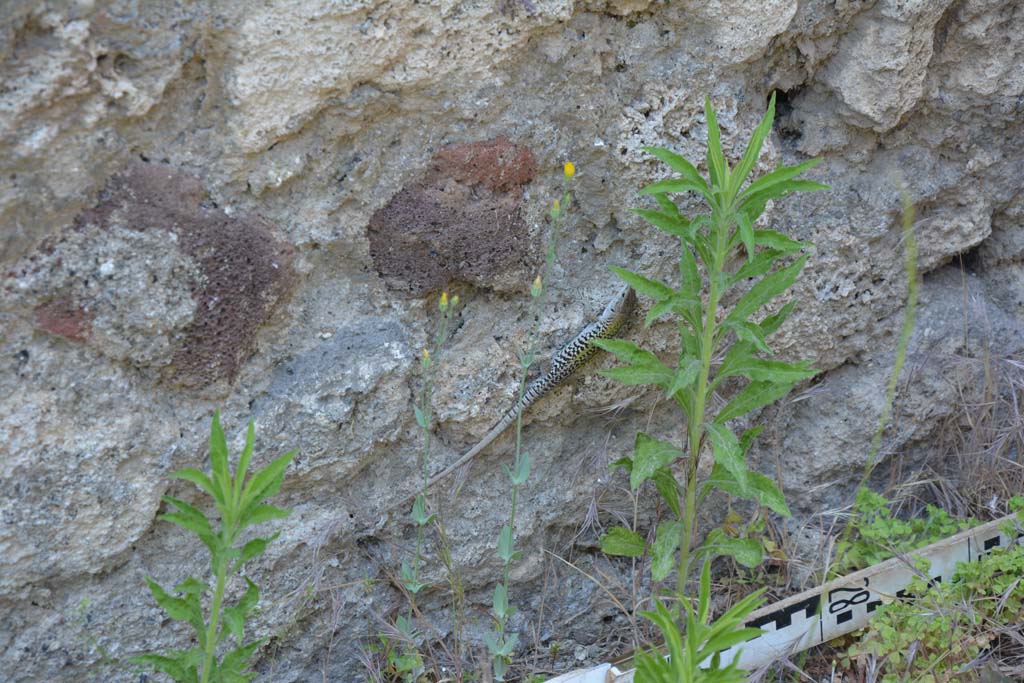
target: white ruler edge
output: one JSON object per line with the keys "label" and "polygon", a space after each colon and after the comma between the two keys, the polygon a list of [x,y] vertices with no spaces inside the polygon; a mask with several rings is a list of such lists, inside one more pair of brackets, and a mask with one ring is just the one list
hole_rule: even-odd
{"label": "white ruler edge", "polygon": [[[740,668],[751,670],[865,627],[873,611],[884,602],[899,597],[916,573],[912,563],[917,557],[930,560],[929,578],[937,581],[950,580],[958,562],[975,562],[997,548],[1006,548],[1024,538],[1024,532],[1016,531],[1016,537],[1007,536],[999,527],[1016,520],[1015,514],[1002,518],[964,531],[930,545],[840,578],[762,608],[752,613],[745,624],[764,630],[760,636],[722,653],[722,662],[729,662],[738,651]],[[603,664],[596,667],[572,671],[552,679],[547,683],[631,683],[635,670],[622,671],[610,664]]]}

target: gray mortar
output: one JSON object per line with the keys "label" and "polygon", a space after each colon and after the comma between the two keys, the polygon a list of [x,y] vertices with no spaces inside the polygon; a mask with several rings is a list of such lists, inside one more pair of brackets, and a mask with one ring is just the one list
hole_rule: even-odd
{"label": "gray mortar", "polygon": [[[658,143],[702,160],[706,135],[702,99],[709,94],[718,110],[729,159],[737,159],[773,88],[779,90],[779,116],[756,171],[823,155],[812,176],[834,190],[776,202],[765,223],[816,245],[795,292],[801,305],[771,344],[787,358],[813,357],[822,375],[755,419],[769,426],[751,457],[770,473],[778,462],[799,526],[847,505],[874,434],[905,297],[898,211],[901,179],[918,209],[923,303],[895,414],[883,441],[883,470],[909,474],[930,455],[939,429],[979,371],[984,348],[1020,359],[1023,315],[1024,9],[1014,0],[904,2],[559,0],[484,3],[392,2],[326,8],[322,2],[205,3],[177,0],[136,3],[7,2],[0,23],[0,164],[0,437],[0,669],[10,681],[138,681],[121,660],[136,652],[186,645],[187,633],[165,622],[142,587],[145,574],[170,584],[204,567],[198,542],[156,518],[164,491],[192,499],[191,489],[166,477],[176,468],[203,465],[210,413],[219,407],[234,448],[249,416],[257,417],[259,463],[295,446],[301,450],[277,502],[297,509],[268,553],[250,569],[266,600],[250,632],[274,639],[261,653],[258,681],[360,680],[359,647],[404,603],[382,578],[399,567],[413,531],[401,522],[357,536],[360,521],[414,486],[418,440],[410,402],[420,385],[417,357],[436,321],[436,298],[418,296],[451,280],[464,303],[440,364],[433,459],[452,461],[513,401],[516,350],[526,340],[526,296],[565,159],[577,164],[577,201],[562,237],[541,334],[546,350],[571,337],[614,289],[607,265],[623,265],[673,282],[676,242],[636,219],[637,188],[666,174],[640,147]],[[557,670],[618,654],[602,648],[622,627],[618,613],[587,580],[541,553],[546,548],[628,587],[630,567],[598,553],[594,527],[582,528],[591,502],[603,526],[632,511],[621,475],[609,475],[605,464],[628,452],[637,428],[669,439],[678,433],[678,417],[659,397],[597,377],[605,357],[535,407],[524,435],[536,469],[522,499],[513,594],[523,643],[559,644],[566,657],[540,664]],[[456,187],[459,240],[470,260],[410,288],[375,259],[370,220],[404,192],[433,184],[440,151],[502,137],[533,155],[537,170],[514,191],[489,197],[472,183]],[[480,456],[450,514],[454,557],[463,569],[477,647],[499,564],[491,546],[508,504],[500,464],[508,459],[507,439]],[[526,239],[494,263],[472,260],[505,248],[490,224],[474,232],[473,210],[497,205],[515,209],[510,227]],[[160,207],[117,192],[142,156],[176,181],[150,183],[149,198],[174,200]],[[671,358],[670,322],[628,332],[635,342]],[[444,633],[449,626],[441,587],[422,595],[427,617]],[[235,306],[195,327],[217,291],[234,291]],[[215,270],[222,260],[233,274],[257,267],[254,289]],[[163,216],[140,230],[131,207],[144,205]],[[277,281],[266,269],[290,253],[292,274]],[[419,245],[457,237],[440,226]],[[392,212],[390,235],[401,230],[402,211]],[[442,574],[432,562],[425,575],[441,585]]]}

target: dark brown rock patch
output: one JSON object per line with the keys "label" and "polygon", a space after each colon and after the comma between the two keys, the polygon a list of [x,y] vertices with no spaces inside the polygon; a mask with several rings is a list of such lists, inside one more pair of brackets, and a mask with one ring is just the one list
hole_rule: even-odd
{"label": "dark brown rock patch", "polygon": [[371,218],[368,228],[371,256],[377,270],[392,287],[419,296],[441,289],[453,281],[465,282],[479,288],[500,289],[529,280],[539,261],[540,244],[537,235],[531,235],[521,213],[522,189],[537,173],[532,151],[500,137],[489,141],[447,146],[438,152],[424,177],[401,190]]}

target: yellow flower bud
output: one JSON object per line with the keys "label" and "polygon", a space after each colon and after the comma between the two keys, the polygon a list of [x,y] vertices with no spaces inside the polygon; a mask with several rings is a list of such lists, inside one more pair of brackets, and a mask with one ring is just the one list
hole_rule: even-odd
{"label": "yellow flower bud", "polygon": [[564,175],[567,179],[571,179],[575,173],[575,167],[573,163],[566,161],[563,168]]}
{"label": "yellow flower bud", "polygon": [[424,369],[429,366],[431,361],[431,355],[428,349],[424,347],[421,353],[421,365]]}
{"label": "yellow flower bud", "polygon": [[440,299],[439,306],[440,309],[443,313],[447,308],[449,303],[448,298],[447,292],[443,292]]}
{"label": "yellow flower bud", "polygon": [[451,300],[451,304],[452,308],[458,307],[459,299],[458,295],[454,295]]}
{"label": "yellow flower bud", "polygon": [[531,290],[531,296],[535,298],[539,297],[542,291],[542,279],[540,275],[537,275],[532,285]]}

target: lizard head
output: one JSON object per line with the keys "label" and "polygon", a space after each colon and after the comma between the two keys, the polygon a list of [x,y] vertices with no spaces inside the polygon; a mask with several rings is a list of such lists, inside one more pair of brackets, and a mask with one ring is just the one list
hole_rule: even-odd
{"label": "lizard head", "polygon": [[636,296],[634,290],[627,285],[624,285],[607,305],[602,313],[601,318],[603,320],[614,318],[618,319],[628,317],[636,303]]}

